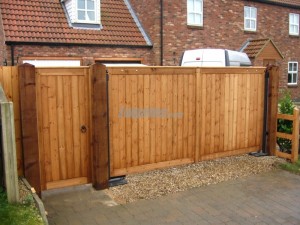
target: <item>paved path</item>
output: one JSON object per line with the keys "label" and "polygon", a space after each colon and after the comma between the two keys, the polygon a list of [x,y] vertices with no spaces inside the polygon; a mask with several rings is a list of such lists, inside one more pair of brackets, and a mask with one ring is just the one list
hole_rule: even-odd
{"label": "paved path", "polygon": [[209,186],[191,189],[187,191],[169,195],[155,200],[141,200],[137,202],[124,205],[115,205],[102,191],[98,192],[94,191],[90,188],[68,192],[52,194],[44,198],[45,207],[49,214],[48,216],[50,225],[104,225],[108,224],[113,225],[134,225],[138,224],[145,225],[152,225],[169,224],[180,225],[184,224],[189,225],[200,224],[270,224],[300,224],[300,176],[291,174],[284,171],[276,171]]}

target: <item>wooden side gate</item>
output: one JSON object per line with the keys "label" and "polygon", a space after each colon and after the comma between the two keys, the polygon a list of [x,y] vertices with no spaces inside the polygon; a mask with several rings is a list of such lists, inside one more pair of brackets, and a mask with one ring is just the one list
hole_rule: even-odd
{"label": "wooden side gate", "polygon": [[41,176],[42,184],[46,184],[46,189],[68,186],[78,184],[84,184],[90,182],[90,136],[89,83],[89,67],[80,68],[36,68],[36,75],[37,81],[36,86],[37,90],[37,94],[39,138],[40,158],[42,171]]}

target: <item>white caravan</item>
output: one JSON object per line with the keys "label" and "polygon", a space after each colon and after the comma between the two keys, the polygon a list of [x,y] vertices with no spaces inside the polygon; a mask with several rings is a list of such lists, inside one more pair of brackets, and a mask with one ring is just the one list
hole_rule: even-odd
{"label": "white caravan", "polygon": [[215,67],[238,66],[251,66],[251,62],[247,54],[241,52],[223,49],[197,49],[193,50],[186,50],[183,54],[180,66],[189,66],[210,67]]}

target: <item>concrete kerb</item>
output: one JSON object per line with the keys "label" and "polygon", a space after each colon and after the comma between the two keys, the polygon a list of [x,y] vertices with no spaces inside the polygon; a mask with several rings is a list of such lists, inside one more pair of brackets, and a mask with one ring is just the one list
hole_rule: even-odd
{"label": "concrete kerb", "polygon": [[46,213],[45,208],[43,203],[39,197],[36,193],[34,189],[34,188],[31,187],[31,186],[26,179],[27,178],[21,178],[21,179],[25,185],[28,189],[29,190],[30,190],[36,205],[39,211],[40,215],[41,216],[43,221],[45,225],[49,225]]}

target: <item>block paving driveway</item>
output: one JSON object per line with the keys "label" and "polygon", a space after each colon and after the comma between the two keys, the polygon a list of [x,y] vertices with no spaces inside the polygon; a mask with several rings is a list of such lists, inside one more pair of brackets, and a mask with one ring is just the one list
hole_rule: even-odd
{"label": "block paving driveway", "polygon": [[43,200],[45,207],[48,212],[49,225],[104,225],[108,224],[113,225],[160,225],[169,224],[180,225],[184,224],[189,225],[200,224],[244,224],[300,224],[300,176],[296,175],[280,170],[270,172],[208,186],[204,187],[195,188],[182,192],[173,194],[153,200],[141,200],[136,202],[123,205],[117,205],[102,191],[95,191],[89,186],[78,188],[72,188],[67,191],[56,191],[46,193]]}

